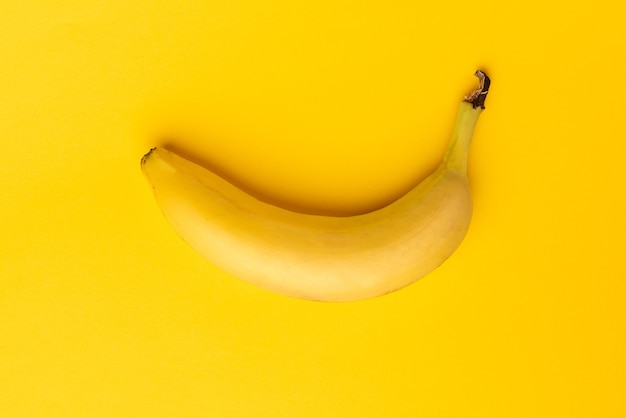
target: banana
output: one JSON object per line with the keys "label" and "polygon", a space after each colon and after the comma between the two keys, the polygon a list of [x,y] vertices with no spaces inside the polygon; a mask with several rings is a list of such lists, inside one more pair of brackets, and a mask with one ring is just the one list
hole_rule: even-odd
{"label": "banana", "polygon": [[431,174],[398,200],[380,209],[360,215],[339,217],[305,214],[284,209],[259,200],[212,172],[170,151],[159,147],[151,149],[141,160],[141,170],[152,187],[160,209],[178,234],[193,248],[208,260],[225,271],[250,283],[292,297],[322,301],[351,301],[376,297],[407,286],[440,266],[460,245],[469,227],[472,214],[472,199],[467,177],[468,152],[476,123],[483,109],[490,82],[484,71],[476,71],[480,85],[460,105],[449,144],[441,163]]}

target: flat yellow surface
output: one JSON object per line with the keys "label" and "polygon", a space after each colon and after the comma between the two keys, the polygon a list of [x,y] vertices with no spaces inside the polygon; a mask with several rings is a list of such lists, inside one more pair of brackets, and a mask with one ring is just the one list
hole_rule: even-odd
{"label": "flat yellow surface", "polygon": [[[358,1],[37,1],[2,1],[0,15],[0,417],[233,418],[378,418],[625,417],[626,413],[626,187],[624,120],[626,93],[626,10],[616,2],[389,1],[377,3]],[[216,167],[261,194],[288,206],[337,214],[373,209],[396,197],[427,174],[442,156],[459,99],[475,84],[474,69],[485,68],[494,82],[471,149],[470,178],[475,198],[475,213],[469,234],[459,250],[438,270],[410,287],[384,297],[356,303],[328,304],[295,300],[252,287],[205,262],[175,234],[160,213],[139,169],[139,158],[153,145],[171,144]]]}

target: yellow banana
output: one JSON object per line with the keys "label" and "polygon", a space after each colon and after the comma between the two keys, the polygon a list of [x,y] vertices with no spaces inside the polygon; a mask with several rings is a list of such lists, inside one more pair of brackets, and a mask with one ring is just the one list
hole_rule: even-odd
{"label": "yellow banana", "polygon": [[480,84],[460,105],[448,148],[442,161],[436,170],[405,195],[387,206],[365,214],[344,217],[322,216],[293,212],[261,201],[210,171],[170,151],[154,147],[141,160],[142,171],[153,188],[158,205],[173,227],[186,242],[212,263],[235,276],[266,289],[299,298],[324,301],[349,301],[375,297],[407,286],[437,268],[456,250],[466,235],[472,214],[472,200],[467,177],[467,157],[474,128],[482,111],[490,80],[482,71],[476,71]]}

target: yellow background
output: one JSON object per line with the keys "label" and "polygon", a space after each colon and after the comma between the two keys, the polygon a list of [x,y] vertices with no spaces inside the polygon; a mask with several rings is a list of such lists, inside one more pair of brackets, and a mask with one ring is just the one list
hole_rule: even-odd
{"label": "yellow background", "polygon": [[[26,1],[0,3],[0,417],[214,417],[218,418],[407,417],[626,417],[626,186],[624,122],[626,83],[624,8],[615,2],[389,1],[384,2],[342,1]],[[139,170],[139,159],[152,146],[170,143],[215,166],[266,197],[295,208],[342,214],[374,208],[394,198],[427,174],[442,156],[459,99],[475,84],[474,69],[485,68],[494,82],[470,152],[470,178],[475,198],[475,213],[469,234],[459,250],[439,269],[407,289],[373,300],[343,304],[308,303],[259,290],[213,268],[178,238],[162,217]]]}

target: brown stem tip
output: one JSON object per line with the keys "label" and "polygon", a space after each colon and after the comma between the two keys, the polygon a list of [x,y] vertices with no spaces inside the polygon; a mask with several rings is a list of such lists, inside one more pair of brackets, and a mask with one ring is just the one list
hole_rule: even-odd
{"label": "brown stem tip", "polygon": [[463,100],[472,104],[474,108],[480,107],[481,109],[485,109],[484,105],[490,86],[490,79],[484,71],[478,70],[474,74],[479,80],[479,86],[463,99]]}

